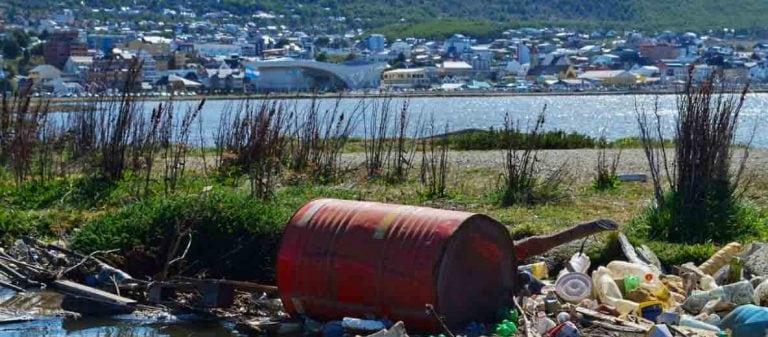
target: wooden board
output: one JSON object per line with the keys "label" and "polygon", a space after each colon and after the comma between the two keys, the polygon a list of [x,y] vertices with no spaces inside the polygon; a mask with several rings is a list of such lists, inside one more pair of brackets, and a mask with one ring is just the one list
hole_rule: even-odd
{"label": "wooden board", "polygon": [[57,280],[52,282],[52,286],[61,292],[94,299],[96,300],[124,305],[136,305],[138,301],[120,296],[104,291],[67,280]]}

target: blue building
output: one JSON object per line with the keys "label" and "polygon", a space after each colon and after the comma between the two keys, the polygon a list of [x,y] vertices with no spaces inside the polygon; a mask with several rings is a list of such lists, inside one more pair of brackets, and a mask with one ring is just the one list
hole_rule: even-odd
{"label": "blue building", "polygon": [[112,49],[127,42],[128,40],[127,36],[123,35],[111,34],[88,34],[87,39],[87,44],[89,49],[95,49],[100,51],[107,55],[111,53]]}
{"label": "blue building", "polygon": [[371,34],[364,42],[366,48],[373,52],[380,52],[384,50],[386,41],[385,36],[381,34]]}

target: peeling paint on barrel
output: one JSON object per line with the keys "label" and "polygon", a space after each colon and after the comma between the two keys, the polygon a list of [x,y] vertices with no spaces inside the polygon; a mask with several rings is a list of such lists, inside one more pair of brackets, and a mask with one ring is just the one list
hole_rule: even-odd
{"label": "peeling paint on barrel", "polygon": [[386,318],[392,321],[404,320],[410,332],[434,332],[440,329],[433,317],[426,315],[425,304],[433,304],[452,329],[471,322],[491,322],[500,308],[510,307],[515,269],[514,244],[503,225],[484,215],[419,207],[330,199],[318,199],[305,205],[294,214],[286,227],[278,256],[277,281],[283,303],[288,314],[303,314],[321,320],[333,320],[345,317]]}

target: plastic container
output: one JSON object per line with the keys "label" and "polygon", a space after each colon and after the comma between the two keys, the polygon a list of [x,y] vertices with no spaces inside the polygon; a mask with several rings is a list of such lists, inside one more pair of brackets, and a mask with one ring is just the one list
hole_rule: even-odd
{"label": "plastic container", "polygon": [[574,304],[578,304],[583,300],[591,297],[593,289],[593,283],[591,278],[586,274],[575,272],[567,273],[559,277],[555,284],[555,290],[559,297],[565,301]]}
{"label": "plastic container", "polygon": [[547,266],[545,262],[538,262],[532,264],[520,266],[518,268],[519,271],[527,271],[531,273],[535,278],[539,280],[549,278]]}
{"label": "plastic container", "polygon": [[570,258],[569,263],[572,269],[572,271],[582,273],[586,273],[591,265],[591,261],[587,255],[582,253],[576,253]]}
{"label": "plastic container", "polygon": [[614,277],[622,279],[628,276],[635,276],[639,279],[641,283],[647,284],[660,285],[661,283],[657,273],[653,271],[650,267],[623,261],[612,261],[605,267],[610,270]]}
{"label": "plastic container", "polygon": [[658,317],[660,316],[663,311],[662,308],[663,303],[660,301],[649,301],[645,302],[639,303],[638,308],[638,315],[653,322],[656,322]]}
{"label": "plastic container", "polygon": [[602,303],[610,305],[616,308],[617,311],[622,314],[626,314],[637,311],[638,303],[626,300],[625,301],[618,286],[614,280],[614,276],[609,268],[599,267],[593,274],[592,276],[595,292]]}
{"label": "plastic container", "polygon": [[740,252],[742,248],[741,243],[733,242],[728,244],[721,249],[701,265],[699,267],[700,270],[706,274],[713,275],[719,270],[726,265]]}
{"label": "plastic container", "polygon": [[545,300],[545,311],[549,314],[553,315],[558,313],[561,307],[556,294],[554,292],[550,292],[546,295]]}

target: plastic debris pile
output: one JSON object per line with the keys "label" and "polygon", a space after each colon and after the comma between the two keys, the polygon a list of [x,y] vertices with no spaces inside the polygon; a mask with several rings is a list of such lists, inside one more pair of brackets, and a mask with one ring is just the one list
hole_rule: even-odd
{"label": "plastic debris pile", "polygon": [[768,329],[768,281],[768,245],[756,243],[745,248],[738,243],[729,243],[700,266],[689,262],[670,271],[665,271],[651,250],[646,247],[635,248],[621,235],[620,242],[628,261],[613,261],[604,266],[598,266],[590,271],[589,257],[578,252],[566,263],[566,268],[551,278],[543,262],[519,267],[523,291],[518,300],[531,327],[526,328],[523,321],[516,322],[520,328],[518,334],[522,336],[569,337],[584,336],[637,336],[660,337],[685,336],[714,336],[750,337],[767,336]]}

